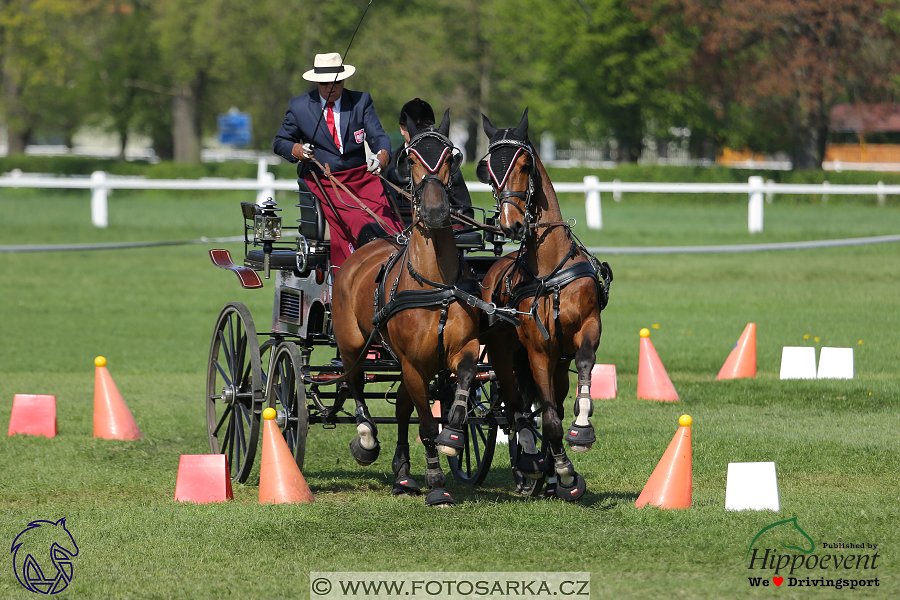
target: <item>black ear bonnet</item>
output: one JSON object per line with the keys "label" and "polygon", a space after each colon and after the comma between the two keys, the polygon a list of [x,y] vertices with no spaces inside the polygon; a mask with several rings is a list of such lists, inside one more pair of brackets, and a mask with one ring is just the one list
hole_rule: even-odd
{"label": "black ear bonnet", "polygon": [[531,164],[529,148],[527,143],[501,138],[491,143],[488,154],[479,162],[476,168],[476,176],[479,181],[489,185],[493,184],[498,190],[504,187],[519,156],[523,153],[529,154],[529,168]]}
{"label": "black ear bonnet", "polygon": [[415,155],[428,172],[433,174],[437,172],[450,154],[450,166],[451,174],[456,172],[460,167],[463,157],[462,153],[455,148],[451,140],[433,128],[429,127],[411,139],[398,158],[398,172],[401,177],[408,178],[410,169],[410,154]]}

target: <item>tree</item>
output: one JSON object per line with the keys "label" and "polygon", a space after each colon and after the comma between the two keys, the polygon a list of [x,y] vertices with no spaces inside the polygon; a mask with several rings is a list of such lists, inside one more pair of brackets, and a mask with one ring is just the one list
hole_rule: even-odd
{"label": "tree", "polygon": [[[657,32],[661,37],[687,28],[697,30],[703,39],[692,61],[691,82],[700,86],[720,119],[733,124],[753,120],[752,129],[778,131],[780,135],[767,137],[769,144],[777,138],[790,140],[794,169],[821,168],[827,134],[830,109],[836,103],[846,101],[877,101],[889,97],[891,77],[900,72],[900,63],[897,59],[898,36],[883,24],[886,9],[880,0],[661,0],[638,0],[645,10],[668,15],[668,25]],[[726,143],[738,141],[760,141],[742,134],[742,127],[727,127]]]}
{"label": "tree", "polygon": [[78,113],[74,104],[65,105],[66,100],[74,100],[76,96],[71,91],[81,55],[79,40],[82,32],[82,17],[91,9],[88,0],[1,0],[0,5],[0,71],[2,75],[2,110],[8,130],[9,153],[24,152],[25,146],[38,131],[54,123],[71,131],[74,126],[72,117]]}
{"label": "tree", "polygon": [[492,44],[504,57],[496,69],[495,81],[502,101],[519,103],[518,118],[525,104],[533,108],[529,115],[533,131],[550,130],[563,139],[596,140],[614,136],[620,144],[620,160],[633,161],[640,156],[644,132],[655,122],[666,125],[682,120],[685,113],[685,95],[667,85],[673,75],[689,61],[690,55],[672,35],[661,44],[651,35],[652,21],[639,18],[626,0],[568,0],[552,3],[529,0],[501,0],[502,10],[496,10],[501,25],[495,28]]}

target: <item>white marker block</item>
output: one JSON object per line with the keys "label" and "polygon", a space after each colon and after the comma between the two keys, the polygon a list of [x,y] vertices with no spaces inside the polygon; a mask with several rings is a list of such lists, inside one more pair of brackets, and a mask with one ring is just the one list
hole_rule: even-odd
{"label": "white marker block", "polygon": [[725,509],[734,511],[745,510],[766,510],[779,511],[780,503],[775,462],[752,462],[750,463],[728,463]]}
{"label": "white marker block", "polygon": [[814,347],[783,347],[783,351],[780,374],[780,379],[816,379],[817,375],[816,364],[816,356]]}
{"label": "white marker block", "polygon": [[820,352],[819,365],[817,375],[819,379],[829,378],[842,379],[854,379],[854,369],[853,348],[845,348],[823,347]]}

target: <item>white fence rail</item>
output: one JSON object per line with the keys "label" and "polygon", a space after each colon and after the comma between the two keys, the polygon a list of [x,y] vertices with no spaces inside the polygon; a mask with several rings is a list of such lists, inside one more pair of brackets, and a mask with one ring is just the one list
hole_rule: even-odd
{"label": "white fence rail", "polygon": [[[747,183],[652,183],[611,181],[602,183],[596,175],[585,176],[582,182],[557,182],[553,184],[556,191],[562,193],[580,193],[585,195],[587,226],[591,229],[602,229],[601,193],[611,193],[615,201],[621,200],[623,193],[716,194],[739,194],[748,196],[748,232],[753,233],[763,231],[763,200],[770,202],[775,194],[805,194],[822,195],[824,200],[830,195],[875,195],[883,205],[886,195],[900,195],[900,185],[885,185],[881,182],[875,185],[787,184],[766,183],[760,176],[750,176]],[[276,180],[264,160],[260,160],[256,179],[203,178],[196,180],[162,180],[113,176],[101,171],[94,172],[90,177],[60,177],[16,172],[0,177],[0,187],[15,188],[80,189],[91,190],[92,224],[100,229],[108,226],[108,192],[114,189],[213,190],[257,191],[257,203],[273,195],[276,190],[296,191],[296,180]],[[490,186],[477,182],[465,182],[470,192],[491,192]]]}

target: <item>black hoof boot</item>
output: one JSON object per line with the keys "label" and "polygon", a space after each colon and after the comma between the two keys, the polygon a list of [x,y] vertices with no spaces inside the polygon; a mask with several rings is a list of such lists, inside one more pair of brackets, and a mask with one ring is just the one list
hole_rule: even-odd
{"label": "black hoof boot", "polygon": [[586,492],[586,484],[584,478],[576,472],[574,475],[574,480],[570,486],[565,486],[561,480],[557,482],[555,492],[556,497],[570,502],[574,502],[580,499]]}
{"label": "black hoof boot", "polygon": [[[380,453],[380,444],[377,438],[377,426],[372,422],[367,410],[364,406],[359,406],[356,411],[356,419],[359,436],[350,443],[351,454],[360,466],[367,466],[373,463],[378,457]],[[371,446],[374,442],[374,447],[366,448],[365,446]]]}
{"label": "black hoof boot", "polygon": [[527,454],[523,452],[518,457],[516,468],[527,477],[534,480],[539,479],[547,473],[548,462],[543,454],[539,453],[531,454]]}
{"label": "black hoof boot", "polygon": [[393,486],[392,495],[399,496],[417,496],[421,495],[421,490],[415,481],[410,477],[407,476],[403,477],[398,477]]}
{"label": "black hoof boot", "polygon": [[457,456],[460,450],[465,447],[463,429],[466,420],[468,396],[468,391],[457,389],[455,399],[448,412],[447,417],[448,423],[443,428],[435,440],[438,450],[442,453],[448,456]]}
{"label": "black hoof boot", "polygon": [[464,435],[463,431],[446,425],[439,434],[435,441],[438,450],[442,453],[449,456],[457,456],[460,450],[464,449]]}
{"label": "black hoof boot", "polygon": [[587,452],[592,446],[596,439],[593,427],[589,422],[587,426],[581,426],[573,424],[568,430],[565,438],[572,451],[577,452]]}
{"label": "black hoof boot", "polygon": [[534,497],[540,495],[544,484],[545,479],[542,475],[540,478],[532,478],[517,470],[513,470],[513,476],[515,484],[515,490],[517,494],[527,497]]}
{"label": "black hoof boot", "polygon": [[579,395],[576,399],[573,412],[576,418],[571,427],[568,428],[565,438],[573,452],[587,452],[596,440],[593,426],[588,419],[593,413],[594,406],[588,392],[589,388],[587,384],[579,381]]}
{"label": "black hoof boot", "polygon": [[380,451],[380,444],[376,439],[376,444],[374,448],[370,449],[363,448],[358,437],[351,441],[350,446],[351,454],[358,464],[362,466],[369,466],[379,457]]}
{"label": "black hoof boot", "polygon": [[551,499],[556,497],[556,492],[558,481],[557,477],[549,477],[544,492],[543,496],[547,499]]}
{"label": "black hoof boot", "polygon": [[437,488],[430,491],[426,497],[425,502],[427,506],[450,506],[456,504],[449,492],[443,488]]}

